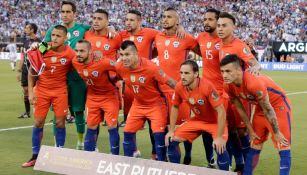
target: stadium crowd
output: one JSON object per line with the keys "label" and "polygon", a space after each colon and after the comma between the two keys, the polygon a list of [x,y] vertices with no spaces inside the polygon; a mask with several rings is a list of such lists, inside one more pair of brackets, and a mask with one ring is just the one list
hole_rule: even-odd
{"label": "stadium crowd", "polygon": [[[196,1],[186,0],[188,1],[165,0],[105,0],[101,1],[95,0],[82,0],[76,2],[80,10],[78,12],[78,21],[82,23],[89,23],[91,13],[98,8],[105,8],[110,14],[110,23],[117,29],[123,29],[125,13],[131,8],[138,8],[144,15],[144,26],[160,29],[159,21],[163,9],[168,6],[175,6],[179,11],[182,18],[181,23],[186,30],[191,34],[196,35],[203,30],[202,22],[204,12],[208,7],[212,7],[224,11],[236,13],[236,16],[239,21],[238,28],[236,33],[244,39],[251,35],[255,40],[257,45],[266,46],[271,41],[279,41],[283,40],[290,41],[306,41],[306,29],[307,25],[306,20],[306,2],[303,0],[283,0],[277,1],[273,0],[238,1],[234,0],[230,1],[220,0],[211,1],[207,0]],[[0,2],[0,41],[8,41],[10,37],[15,36],[19,37],[23,35],[23,29],[26,23],[34,23],[39,24],[40,28],[39,36],[42,38],[50,25],[60,21],[59,13],[53,9],[59,9],[60,5],[60,1],[44,0],[33,0],[23,1],[9,0]]]}

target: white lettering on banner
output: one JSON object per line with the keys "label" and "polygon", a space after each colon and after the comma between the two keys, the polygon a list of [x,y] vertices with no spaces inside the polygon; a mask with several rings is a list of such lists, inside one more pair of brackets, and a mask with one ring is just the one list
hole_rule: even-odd
{"label": "white lettering on banner", "polygon": [[[283,42],[280,47],[278,51],[281,52],[307,52],[307,43],[293,43],[289,42],[287,46],[286,43]],[[288,45],[288,49],[287,47]]]}
{"label": "white lettering on banner", "polygon": [[273,64],[273,70],[304,70],[304,65],[288,64]]}
{"label": "white lettering on banner", "polygon": [[131,175],[142,175],[144,171],[144,167],[138,166],[139,165],[134,165],[132,168]]}
{"label": "white lettering on banner", "polygon": [[261,69],[268,69],[268,66],[270,65],[266,64],[259,64],[261,65]]}
{"label": "white lettering on banner", "polygon": [[[3,60],[9,59],[9,55],[8,57],[9,53],[10,52],[0,52],[0,60],[1,60],[5,59]],[[16,60],[20,60],[21,57],[21,53],[17,53],[17,57]]]}
{"label": "white lettering on banner", "polygon": [[101,174],[105,174],[107,173],[111,175],[125,175],[126,173],[127,168],[131,167],[130,166],[130,164],[120,163],[115,163],[114,168],[114,172],[113,170],[113,166],[112,162],[111,162],[107,164],[109,165],[105,165],[108,163],[106,161],[99,161],[98,168],[97,166],[97,170],[96,172]]}
{"label": "white lettering on banner", "polygon": [[149,167],[147,173],[147,175],[161,175],[161,171],[163,171],[161,169]]}

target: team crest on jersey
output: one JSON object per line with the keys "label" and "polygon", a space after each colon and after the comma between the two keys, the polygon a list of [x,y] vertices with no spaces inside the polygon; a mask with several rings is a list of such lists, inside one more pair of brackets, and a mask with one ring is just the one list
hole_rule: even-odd
{"label": "team crest on jersey", "polygon": [[178,48],[180,43],[178,42],[180,41],[175,41],[174,43],[173,41],[173,46],[174,48]]}
{"label": "team crest on jersey", "polygon": [[76,37],[77,37],[81,34],[80,33],[77,29],[76,31],[73,31],[73,35]]}
{"label": "team crest on jersey", "polygon": [[170,40],[165,40],[165,46],[169,46],[170,42]]}
{"label": "team crest on jersey", "polygon": [[140,44],[143,40],[143,37],[142,36],[138,36],[137,39],[137,40]]}
{"label": "team crest on jersey", "polygon": [[71,37],[71,33],[68,32],[67,35],[67,39],[70,39]]}
{"label": "team crest on jersey", "polygon": [[64,65],[65,65],[67,61],[66,58],[61,58],[60,61],[61,64]]}
{"label": "team crest on jersey", "polygon": [[136,78],[135,75],[131,74],[133,75],[130,75],[130,80],[131,82],[135,82]]}
{"label": "team crest on jersey", "polygon": [[219,96],[217,92],[214,90],[213,90],[211,94],[211,97],[214,98],[212,99],[216,101],[219,100]]}
{"label": "team crest on jersey", "polygon": [[211,48],[212,43],[211,42],[207,42],[207,47],[208,49]]}
{"label": "team crest on jersey", "polygon": [[57,57],[51,57],[51,62],[54,63],[57,61]]}
{"label": "team crest on jersey", "polygon": [[104,50],[108,51],[110,49],[110,45],[109,44],[105,44],[104,46]]}
{"label": "team crest on jersey", "polygon": [[99,48],[101,47],[101,41],[96,41],[96,47]]}
{"label": "team crest on jersey", "polygon": [[218,43],[214,46],[216,50],[220,50],[220,43]]}
{"label": "team crest on jersey", "polygon": [[202,99],[198,99],[197,102],[199,105],[204,105],[204,100]]}
{"label": "team crest on jersey", "polygon": [[98,77],[99,74],[98,71],[93,71],[92,74],[94,77]]}
{"label": "team crest on jersey", "polygon": [[243,53],[246,55],[249,55],[250,53],[248,48],[244,47],[243,49]]}
{"label": "team crest on jersey", "polygon": [[134,41],[134,36],[130,36],[129,40],[132,41]]}
{"label": "team crest on jersey", "polygon": [[141,83],[145,83],[145,77],[144,76],[140,76],[139,79],[140,84]]}
{"label": "team crest on jersey", "polygon": [[189,98],[188,101],[192,106],[193,104],[194,106],[195,102],[194,98]]}
{"label": "team crest on jersey", "polygon": [[88,76],[88,72],[85,68],[83,71],[83,74],[86,78]]}

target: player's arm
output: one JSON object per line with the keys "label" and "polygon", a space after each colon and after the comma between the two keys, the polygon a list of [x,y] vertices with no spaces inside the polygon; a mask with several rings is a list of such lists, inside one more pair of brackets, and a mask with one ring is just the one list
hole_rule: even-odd
{"label": "player's arm", "polygon": [[277,120],[276,114],[269,100],[269,96],[267,94],[266,96],[259,100],[258,102],[261,107],[263,112],[270,124],[274,133],[275,139],[277,142],[278,143],[283,145],[288,146],[289,144],[288,140],[284,137],[282,133],[280,132]]}
{"label": "player's arm", "polygon": [[200,48],[199,43],[192,49],[193,52],[200,56],[201,56],[201,52]]}
{"label": "player's arm", "polygon": [[217,138],[214,138],[214,142],[213,143],[215,147],[216,151],[217,149],[218,154],[222,154],[226,149],[226,140],[223,139],[223,135],[226,123],[226,112],[223,104],[219,105],[220,106],[215,107],[215,109],[218,115],[218,123],[217,134]]}
{"label": "player's arm", "polygon": [[174,133],[176,125],[176,123],[178,115],[178,105],[172,105],[171,109],[170,120],[169,130],[165,137],[165,143],[167,147],[169,145],[169,141],[171,140],[171,142],[174,136]]}
{"label": "player's arm", "polygon": [[167,85],[173,89],[174,89],[177,83],[174,79],[170,78],[169,78],[166,83]]}
{"label": "player's arm", "polygon": [[25,52],[21,52],[22,55],[20,60],[19,63],[19,68],[17,70],[17,81],[21,81],[21,77],[22,69],[24,63],[24,59],[26,58],[23,58],[27,55],[23,53]]}
{"label": "player's arm", "polygon": [[29,97],[28,97],[31,104],[34,104],[36,100],[36,96],[33,89],[35,85],[35,76],[33,76],[35,73],[31,66],[30,65],[28,72],[28,93]]}
{"label": "player's arm", "polygon": [[248,70],[251,74],[255,75],[259,75],[261,69],[261,65],[260,64],[255,57],[247,61],[247,63],[249,66]]}

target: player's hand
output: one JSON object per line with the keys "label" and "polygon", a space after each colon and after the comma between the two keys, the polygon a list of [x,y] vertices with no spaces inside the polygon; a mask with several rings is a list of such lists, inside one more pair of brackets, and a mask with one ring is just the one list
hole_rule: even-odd
{"label": "player's hand", "polygon": [[108,37],[111,39],[115,37],[117,34],[118,36],[118,34],[115,29],[114,26],[108,26]]}
{"label": "player's hand", "polygon": [[250,141],[251,142],[256,139],[260,140],[260,138],[254,131],[250,131],[249,133]]}
{"label": "player's hand", "polygon": [[218,154],[222,154],[226,149],[226,140],[225,140],[221,137],[216,137],[218,138],[214,139],[213,144],[213,148],[215,148]]}
{"label": "player's hand", "polygon": [[186,31],[184,29],[181,25],[179,25],[176,32],[176,35],[179,39],[183,39],[185,36]]}
{"label": "player's hand", "polygon": [[275,134],[274,135],[275,141],[278,143],[276,144],[282,145],[286,147],[289,146],[289,142],[288,141],[283,135],[280,131]]}
{"label": "player's hand", "polygon": [[173,141],[174,135],[174,131],[170,131],[166,134],[165,139],[165,145],[168,146],[169,146],[169,141]]}
{"label": "player's hand", "polygon": [[253,75],[258,76],[259,76],[260,72],[260,70],[256,67],[250,67],[246,70]]}
{"label": "player's hand", "polygon": [[29,92],[29,96],[28,96],[30,104],[33,105],[36,103],[36,94],[33,92]]}
{"label": "player's hand", "polygon": [[38,49],[39,47],[39,43],[37,42],[33,42],[30,47],[27,51],[32,50]]}
{"label": "player's hand", "polygon": [[101,51],[94,51],[93,53],[93,57],[94,61],[98,61],[102,59],[103,57],[103,55]]}

